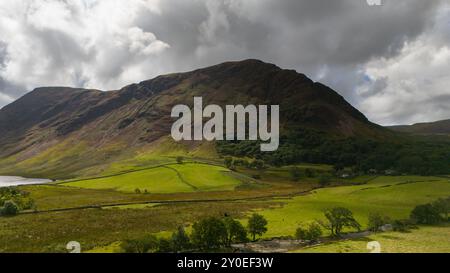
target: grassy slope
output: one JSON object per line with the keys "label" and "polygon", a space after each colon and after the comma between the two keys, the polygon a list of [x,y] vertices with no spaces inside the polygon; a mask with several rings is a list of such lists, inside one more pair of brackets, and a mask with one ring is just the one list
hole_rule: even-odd
{"label": "grassy slope", "polygon": [[366,253],[370,251],[367,248],[367,243],[371,241],[377,241],[381,244],[381,253],[446,253],[450,252],[450,225],[445,226],[427,227],[423,226],[416,230],[406,233],[394,232],[390,232],[371,235],[364,238],[335,242],[299,250],[292,252],[303,253]]}
{"label": "grassy slope", "polygon": [[171,193],[184,192],[220,190],[232,190],[241,183],[239,180],[229,175],[229,171],[222,167],[207,165],[186,163],[188,164],[179,164],[169,165],[161,167],[108,177],[95,179],[91,179],[72,182],[61,184],[65,186],[93,189],[112,189],[124,192],[133,192],[138,188],[142,191],[146,190],[150,193]]}
{"label": "grassy slope", "polygon": [[[379,177],[365,185],[347,186],[316,190],[313,194],[286,199],[268,199],[234,202],[185,203],[165,205],[135,205],[119,206],[115,209],[93,209],[23,215],[11,218],[0,218],[0,251],[54,251],[59,249],[70,240],[79,240],[83,245],[85,250],[106,245],[132,237],[140,237],[148,233],[173,230],[179,225],[189,225],[192,221],[208,215],[220,216],[225,213],[240,217],[246,225],[245,217],[252,211],[257,211],[265,215],[269,221],[269,230],[265,237],[293,235],[298,223],[309,221],[322,217],[322,211],[327,208],[337,206],[344,206],[353,210],[358,220],[365,224],[368,211],[380,211],[395,218],[407,217],[411,209],[417,204],[428,202],[437,198],[450,195],[450,184],[448,179],[431,177]],[[305,182],[292,183],[272,182],[270,188],[216,192],[196,192],[172,194],[134,194],[111,190],[98,190],[49,185],[21,187],[30,192],[40,209],[80,206],[91,204],[111,204],[123,202],[137,203],[152,200],[172,200],[214,198],[252,197],[260,194],[291,193],[312,186]],[[427,182],[406,183],[412,181],[429,181]],[[174,165],[181,168],[186,165]]]}
{"label": "grassy slope", "polygon": [[67,179],[95,177],[142,169],[163,164],[175,163],[177,156],[199,159],[199,161],[221,161],[217,153],[213,142],[198,143],[193,147],[186,143],[175,142],[169,137],[164,137],[142,146],[136,147],[128,147],[126,142],[118,140],[102,146],[97,147],[99,143],[92,143],[81,141],[75,137],[71,137],[55,145],[47,147],[42,147],[42,151],[38,153],[19,153],[13,156],[6,158],[0,158],[0,175],[17,175],[27,177],[45,178],[62,180]]}
{"label": "grassy slope", "polygon": [[93,189],[111,189],[124,192],[133,192],[138,188],[142,191],[146,190],[151,193],[187,192],[193,191],[193,189],[180,181],[176,174],[172,170],[161,167],[158,168],[134,172],[126,174],[103,178],[83,180],[74,182],[66,183],[62,184],[65,186]]}
{"label": "grassy slope", "polygon": [[204,191],[217,190],[235,190],[233,189],[241,183],[236,177],[232,176],[228,170],[222,167],[217,166],[194,164],[185,164],[181,165],[174,165],[172,166],[182,177],[186,181],[200,190]]}
{"label": "grassy slope", "polygon": [[186,225],[201,218],[211,215],[219,216],[227,213],[236,217],[243,217],[243,212],[254,209],[268,207],[270,202],[216,202],[206,203],[166,205],[158,206],[146,209],[92,209],[61,212],[20,215],[12,218],[0,218],[0,252],[53,252],[57,251],[66,252],[65,245],[70,241],[76,240],[81,243],[83,250],[88,250],[96,247],[108,245],[117,241],[122,241],[128,238],[139,238],[150,233],[157,233],[161,231],[171,231],[182,225]]}
{"label": "grassy slope", "polygon": [[[450,196],[450,183],[447,179],[430,177],[418,177],[406,176],[404,177],[380,177],[370,182],[366,185],[349,186],[330,188],[315,190],[312,194],[304,196],[300,196],[290,199],[278,200],[285,203],[283,207],[261,211],[260,213],[264,215],[269,221],[268,233],[264,237],[270,237],[294,235],[296,229],[300,224],[318,219],[322,219],[324,210],[338,206],[342,206],[351,209],[354,213],[358,221],[365,226],[367,222],[367,217],[370,212],[379,212],[392,218],[407,218],[411,210],[418,204],[426,203],[437,199],[440,197]],[[415,181],[428,181],[424,182],[409,183]]]}

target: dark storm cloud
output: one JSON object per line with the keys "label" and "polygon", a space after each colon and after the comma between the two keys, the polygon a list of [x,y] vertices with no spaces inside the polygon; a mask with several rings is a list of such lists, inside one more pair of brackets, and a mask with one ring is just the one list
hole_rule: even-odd
{"label": "dark storm cloud", "polygon": [[[104,89],[115,89],[129,83],[153,77],[159,74],[189,70],[231,60],[255,58],[274,63],[284,68],[292,68],[334,88],[375,121],[386,123],[410,121],[408,105],[402,107],[401,102],[407,100],[408,95],[416,95],[411,89],[399,90],[395,96],[396,83],[404,81],[406,76],[392,70],[394,75],[385,75],[379,71],[382,60],[388,60],[391,70],[396,69],[395,59],[407,66],[422,66],[424,61],[411,64],[404,45],[420,46],[417,41],[436,44],[438,50],[448,46],[450,25],[446,14],[439,16],[440,11],[446,10],[448,6],[444,1],[402,0],[384,0],[382,7],[369,7],[365,0],[267,0],[149,0],[111,1],[83,0],[75,4],[54,0],[26,9],[2,2],[8,11],[25,13],[15,19],[0,11],[0,18],[12,27],[0,27],[0,41],[6,44],[7,50],[0,51],[0,60],[7,57],[11,60],[0,72],[4,85],[32,88],[39,85],[63,84]],[[433,89],[443,86],[441,82],[429,90],[429,108],[441,105],[432,98],[443,95]],[[444,110],[435,115],[428,109],[414,118],[436,118],[450,114]],[[24,40],[35,46],[22,48],[21,54],[10,49]],[[18,89],[7,93],[15,98],[26,90]],[[24,39],[1,39],[9,35],[23,35]],[[54,24],[48,24],[48,16],[53,16]],[[434,73],[426,76],[432,81]],[[435,72],[443,68],[439,63]],[[43,63],[39,68],[35,63]],[[442,58],[447,58],[444,51]]]}
{"label": "dark storm cloud", "polygon": [[[185,1],[163,1],[160,15],[143,17],[138,23],[146,30],[152,32],[172,46],[171,50],[164,53],[166,60],[170,60],[172,67],[184,70],[232,59],[249,58],[256,58],[275,63],[283,67],[293,68],[333,85],[350,100],[355,101],[354,96],[355,79],[362,75],[350,75],[358,72],[358,66],[373,58],[389,57],[397,54],[406,41],[412,40],[424,31],[440,1],[422,1],[416,0],[387,2],[381,7],[370,7],[363,1],[346,0],[338,1],[300,1],[296,0],[280,1],[230,1],[205,7],[204,3],[198,1],[193,5]],[[212,33],[214,39],[208,40],[208,36],[203,32]],[[204,22],[217,22],[208,25]],[[220,21],[221,16],[226,19]],[[320,74],[326,71],[325,75]]]}

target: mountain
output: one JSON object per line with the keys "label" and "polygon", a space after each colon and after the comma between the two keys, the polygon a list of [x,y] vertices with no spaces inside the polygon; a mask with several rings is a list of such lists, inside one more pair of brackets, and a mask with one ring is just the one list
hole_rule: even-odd
{"label": "mountain", "polygon": [[370,122],[364,115],[347,102],[339,94],[328,87],[292,70],[285,70],[273,65],[257,60],[247,60],[238,62],[229,62],[206,68],[184,73],[165,75],[108,92],[64,87],[48,87],[38,88],[0,110],[0,173],[55,177],[66,177],[94,174],[110,168],[112,164],[138,158],[146,158],[158,155],[165,157],[178,153],[185,153],[196,156],[218,157],[214,144],[194,142],[174,143],[169,137],[172,124],[175,120],[170,117],[172,106],[179,104],[193,105],[193,96],[202,96],[204,105],[209,104],[227,105],[250,104],[280,105],[280,128],[282,136],[299,134],[306,130],[311,130],[335,138],[355,137],[373,139],[383,139],[393,135],[390,131]]}
{"label": "mountain", "polygon": [[446,120],[443,120],[434,122],[424,123],[419,123],[411,125],[406,125],[392,126],[388,127],[389,129],[400,132],[407,133],[417,134],[430,135],[450,135],[450,119]]}

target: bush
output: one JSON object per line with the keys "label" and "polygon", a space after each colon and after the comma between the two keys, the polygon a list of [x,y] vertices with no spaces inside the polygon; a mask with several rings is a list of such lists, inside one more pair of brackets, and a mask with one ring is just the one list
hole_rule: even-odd
{"label": "bush", "polygon": [[140,239],[132,239],[126,240],[122,242],[121,247],[125,253],[143,253],[156,252],[159,248],[159,240],[153,235],[149,235],[145,237]]}
{"label": "bush", "polygon": [[319,176],[319,183],[321,187],[324,187],[330,184],[331,180],[331,177],[328,175],[324,175],[326,174]]}
{"label": "bush", "polygon": [[299,227],[296,231],[296,235],[295,235],[297,239],[312,242],[316,242],[322,235],[322,230],[319,224],[315,223],[310,223],[307,228]]}
{"label": "bush", "polygon": [[185,159],[181,156],[177,156],[179,157],[176,157],[176,162],[179,164],[183,164],[184,160]]}
{"label": "bush", "polygon": [[157,252],[160,253],[170,253],[174,251],[173,242],[174,241],[164,238],[160,238],[158,241]]}
{"label": "bush", "polygon": [[255,214],[252,215],[248,221],[248,230],[251,235],[252,235],[253,241],[255,241],[257,235],[260,236],[267,232],[267,225],[268,223],[266,219],[261,215],[255,213]]}
{"label": "bush", "polygon": [[262,179],[261,178],[261,175],[257,174],[252,175],[252,178],[258,180]]}
{"label": "bush", "polygon": [[379,232],[381,231],[383,226],[390,223],[390,219],[387,217],[383,217],[381,214],[377,213],[370,213],[368,217],[368,230],[374,232]]}
{"label": "bush", "polygon": [[265,162],[262,160],[256,160],[252,161],[249,165],[250,168],[252,168],[260,170],[264,168],[265,166]]}
{"label": "bush", "polygon": [[410,229],[415,227],[413,222],[409,219],[404,219],[402,220],[396,220],[392,222],[392,227],[394,231],[401,232],[408,232]]}
{"label": "bush", "polygon": [[1,215],[6,216],[13,216],[17,215],[19,211],[19,207],[16,204],[16,203],[10,200],[5,202],[3,207],[1,210]]}
{"label": "bush", "polygon": [[309,178],[314,177],[314,171],[312,169],[308,168],[306,169],[305,170],[305,176]]}
{"label": "bush", "polygon": [[230,168],[233,164],[233,158],[231,157],[225,157],[224,162],[225,165],[229,170]]}
{"label": "bush", "polygon": [[301,172],[300,168],[296,167],[292,167],[292,169],[291,167],[289,171],[292,181],[293,181],[297,182],[301,177]]}
{"label": "bush", "polygon": [[5,203],[9,201],[13,202],[19,211],[23,210],[34,209],[36,208],[34,201],[34,200],[29,197],[30,193],[19,189],[15,187],[7,187],[5,188],[0,188],[0,209],[5,206]]}

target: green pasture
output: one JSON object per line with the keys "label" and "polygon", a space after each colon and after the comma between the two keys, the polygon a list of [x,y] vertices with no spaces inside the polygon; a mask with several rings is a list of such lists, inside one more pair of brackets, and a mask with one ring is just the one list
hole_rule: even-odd
{"label": "green pasture", "polygon": [[270,209],[266,209],[258,212],[266,217],[269,223],[268,227],[268,231],[265,235],[266,238],[274,237],[294,235],[296,229],[299,225],[319,219],[323,219],[323,212],[327,209],[335,207],[344,207],[352,210],[357,220],[365,227],[367,223],[367,217],[370,212],[377,212],[395,219],[401,219],[408,218],[411,211],[416,205],[433,201],[441,197],[445,197],[450,196],[450,181],[444,178],[434,177],[402,176],[400,177],[379,177],[363,185],[344,186],[314,190],[309,194],[288,199],[279,199],[278,201],[284,204],[278,208]]}
{"label": "green pasture", "polygon": [[394,232],[381,233],[362,238],[329,243],[317,246],[302,249],[292,252],[301,253],[366,253],[371,251],[367,249],[367,243],[373,241],[379,241],[381,253],[446,253],[450,252],[450,225],[444,226],[424,226],[406,233]]}
{"label": "green pasture", "polygon": [[230,175],[230,171],[222,167],[204,164],[186,163],[184,164],[175,164],[163,166],[122,174],[99,178],[74,181],[60,184],[64,186],[91,189],[107,189],[125,192],[135,192],[138,188],[140,192],[157,193],[177,193],[201,191],[219,191],[232,190],[242,182],[234,176]]}

